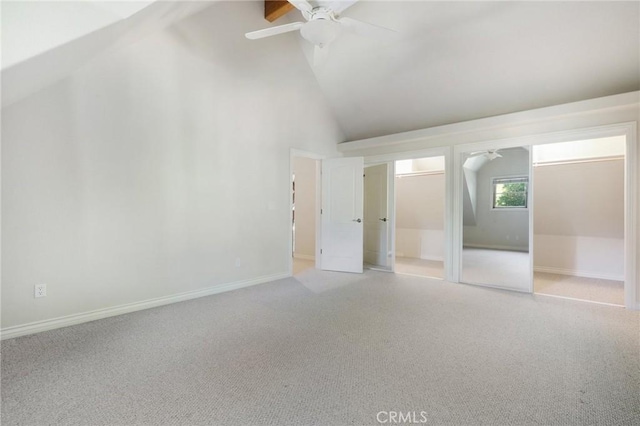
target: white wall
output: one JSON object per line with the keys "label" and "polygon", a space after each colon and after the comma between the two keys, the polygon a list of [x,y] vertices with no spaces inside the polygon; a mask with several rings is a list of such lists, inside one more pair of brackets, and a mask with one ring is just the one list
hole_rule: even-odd
{"label": "white wall", "polygon": [[[293,147],[330,156],[335,154],[335,142],[343,139],[293,35],[276,43],[247,41],[242,33],[265,25],[256,2],[231,2],[217,5],[122,50],[101,56],[68,78],[2,110],[2,328],[220,286],[224,284],[288,275],[289,195],[289,149]],[[48,284],[48,297],[34,299],[32,287],[37,283]]]}
{"label": "white wall", "polygon": [[318,160],[301,157],[295,157],[293,163],[293,169],[295,176],[295,244],[294,257],[310,259],[315,259],[316,233],[316,172],[318,165]]}
{"label": "white wall", "polygon": [[433,260],[443,260],[444,254],[444,216],[445,194],[445,177],[444,173],[395,177],[396,203],[396,255],[402,257],[409,257]]}
{"label": "white wall", "polygon": [[604,238],[573,236],[535,234],[534,239],[534,267],[535,271],[568,275],[624,281],[624,239]]}
{"label": "white wall", "polygon": [[553,272],[590,277],[620,280],[624,280],[624,159],[540,166],[534,168],[534,267],[540,271]]}
{"label": "white wall", "polygon": [[564,161],[605,158],[624,156],[626,148],[625,136],[615,136],[613,137],[548,144],[535,146],[532,151],[533,164],[539,164],[551,162],[560,162]]}

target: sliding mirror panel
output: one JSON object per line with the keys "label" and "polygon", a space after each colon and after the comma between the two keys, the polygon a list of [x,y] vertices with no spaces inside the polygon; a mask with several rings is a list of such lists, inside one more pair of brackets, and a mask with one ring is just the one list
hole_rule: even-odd
{"label": "sliding mirror panel", "polygon": [[529,189],[530,171],[530,154],[528,146],[471,152],[463,154],[462,180],[463,188],[463,244],[461,260],[461,282],[485,285],[522,291],[531,291],[531,266],[529,249],[530,203],[531,198]]}

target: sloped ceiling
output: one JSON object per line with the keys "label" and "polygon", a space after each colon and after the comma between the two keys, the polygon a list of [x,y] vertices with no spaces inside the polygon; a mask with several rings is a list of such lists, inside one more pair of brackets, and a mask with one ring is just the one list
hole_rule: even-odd
{"label": "sloped ceiling", "polygon": [[[382,42],[344,33],[332,46],[328,61],[322,66],[311,68],[348,141],[361,139],[632,91],[640,90],[640,2],[492,2],[372,1],[361,0],[344,11],[343,15],[395,29],[400,33],[397,39]],[[151,31],[163,28],[209,5],[214,1],[178,2],[157,1],[128,17],[2,70],[2,105],[13,102],[65,76],[99,53],[120,43],[132,41]],[[267,51],[290,38],[300,39],[301,50],[309,57],[310,46],[296,33],[290,33],[254,41]],[[255,17],[247,17],[246,21],[237,23],[239,38],[243,31],[255,30]],[[297,10],[272,24],[264,21],[265,27],[303,19]],[[7,44],[6,13],[3,13],[3,51]],[[262,6],[256,3],[255,14],[262,14]],[[124,12],[106,8],[114,16]]]}
{"label": "sloped ceiling", "polygon": [[110,2],[87,0],[83,1],[47,2],[13,1],[2,2],[2,27],[3,31],[1,64],[3,69],[7,68],[29,59],[122,20],[131,16],[152,4],[153,0],[122,2]]}
{"label": "sloped ceiling", "polygon": [[329,59],[323,66],[314,68],[314,72],[349,141],[441,125],[626,92],[640,90],[640,2],[408,2],[360,1],[345,11],[343,15],[395,29],[400,32],[399,40],[382,43],[345,33],[332,45]]}
{"label": "sloped ceiling", "polygon": [[2,107],[10,105],[66,77],[93,59],[109,50],[133,43],[150,34],[168,27],[177,22],[214,4],[216,0],[202,1],[161,1],[123,2],[76,1],[66,2],[2,2]]}

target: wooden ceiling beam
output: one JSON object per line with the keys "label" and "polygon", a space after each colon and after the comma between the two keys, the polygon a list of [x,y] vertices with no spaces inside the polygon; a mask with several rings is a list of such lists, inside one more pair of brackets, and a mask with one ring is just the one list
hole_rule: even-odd
{"label": "wooden ceiling beam", "polygon": [[294,9],[294,6],[286,0],[264,0],[264,9],[265,19],[272,22]]}

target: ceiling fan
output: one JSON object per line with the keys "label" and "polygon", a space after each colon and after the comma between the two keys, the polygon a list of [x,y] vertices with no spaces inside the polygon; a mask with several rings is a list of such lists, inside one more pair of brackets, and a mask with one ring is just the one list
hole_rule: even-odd
{"label": "ceiling fan", "polygon": [[313,6],[305,0],[287,0],[300,11],[307,22],[297,22],[268,28],[251,32],[244,34],[249,39],[258,39],[293,31],[299,30],[303,38],[310,42],[314,45],[314,65],[318,65],[326,59],[329,44],[344,30],[349,32],[367,37],[384,38],[397,33],[393,30],[350,18],[339,16],[340,7],[334,8],[325,5]]}
{"label": "ceiling fan", "polygon": [[488,150],[473,152],[469,154],[468,158],[471,158],[480,156],[484,156],[490,160],[491,161],[502,157],[502,155],[498,153],[499,150],[495,149],[497,150]]}

